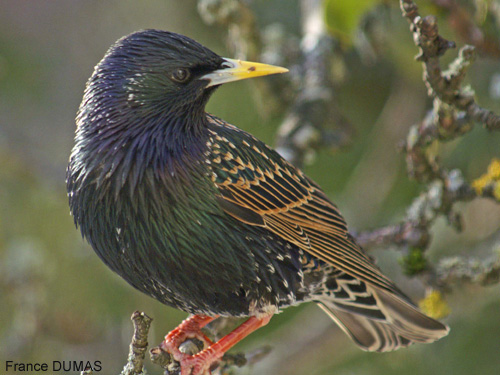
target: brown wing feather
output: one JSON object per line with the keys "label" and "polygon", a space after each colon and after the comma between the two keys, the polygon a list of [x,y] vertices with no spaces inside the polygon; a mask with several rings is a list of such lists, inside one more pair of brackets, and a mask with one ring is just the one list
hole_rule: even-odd
{"label": "brown wing feather", "polygon": [[[369,258],[349,236],[346,224],[338,209],[326,196],[317,185],[266,145],[247,133],[237,129],[238,137],[229,137],[236,128],[227,128],[221,123],[216,123],[216,131],[212,131],[211,136],[207,144],[212,150],[212,158],[208,163],[211,169],[212,179],[220,192],[221,198],[229,203],[222,206],[227,213],[247,224],[262,226],[314,256],[355,277],[385,289],[395,290],[393,283],[389,280],[374,266]],[[248,215],[248,211],[258,214],[258,216]]]}

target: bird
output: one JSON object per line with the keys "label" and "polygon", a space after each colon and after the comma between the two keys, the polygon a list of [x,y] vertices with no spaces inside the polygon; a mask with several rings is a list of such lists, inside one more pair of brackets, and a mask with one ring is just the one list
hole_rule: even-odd
{"label": "bird", "polygon": [[[145,29],[121,38],[110,47],[89,78],[76,119],[75,143],[70,156],[66,180],[70,211],[81,233],[104,263],[133,287],[163,303],[189,313],[189,317],[167,335],[161,347],[180,363],[181,375],[207,375],[218,364],[225,352],[244,337],[269,322],[270,318],[287,307],[309,302],[317,303],[360,348],[367,351],[387,352],[416,343],[431,343],[448,334],[449,327],[423,313],[374,263],[352,236],[339,209],[313,180],[286,160],[274,149],[247,132],[205,111],[206,103],[217,88],[228,82],[287,72],[286,68],[222,57],[188,37],[168,31]],[[213,343],[200,329],[218,317],[237,317],[247,319],[229,334]],[[191,356],[179,350],[179,345],[190,337],[198,337],[206,346],[201,352]]]}

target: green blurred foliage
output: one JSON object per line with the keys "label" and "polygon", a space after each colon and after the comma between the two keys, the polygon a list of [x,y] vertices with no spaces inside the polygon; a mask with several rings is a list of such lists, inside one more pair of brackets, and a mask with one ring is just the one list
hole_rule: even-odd
{"label": "green blurred foliage", "polygon": [[[134,310],[142,310],[154,318],[149,342],[155,344],[186,315],[138,293],[105,267],[75,229],[67,207],[64,177],[74,131],[74,118],[88,77],[111,43],[123,35],[142,28],[157,27],[189,35],[226,57],[231,55],[224,47],[225,29],[204,26],[196,12],[196,1],[154,0],[143,2],[128,0],[54,0],[50,2],[3,0],[0,6],[0,374],[5,361],[103,360],[103,374],[118,374],[125,363],[132,330],[129,318]],[[421,120],[430,104],[422,81],[420,65],[412,60],[416,52],[406,21],[400,16],[397,2],[336,0],[324,2],[328,21],[352,41],[344,50],[344,77],[338,80],[337,98],[346,117],[354,124],[356,134],[351,148],[338,153],[321,151],[306,171],[339,206],[353,229],[360,230],[396,222],[402,218],[408,205],[423,187],[407,179],[403,155],[397,152],[397,143],[406,136],[410,126]],[[269,325],[245,340],[238,348],[246,349],[269,343],[275,348],[272,354],[255,368],[253,373],[280,375],[311,374],[435,374],[444,375],[495,374],[500,365],[498,354],[499,321],[499,286],[487,288],[460,287],[448,296],[452,312],[448,320],[452,330],[449,337],[437,343],[386,354],[365,353],[357,349],[324,314],[312,305],[289,309],[274,318]],[[457,207],[464,214],[466,231],[458,235],[440,219],[433,228],[433,245],[426,255],[432,263],[446,255],[488,256],[491,245],[476,254],[473,250],[497,232],[500,225],[500,208],[483,200]],[[282,118],[264,118],[253,97],[252,82],[240,82],[222,87],[211,100],[207,110],[271,143]],[[438,151],[444,166],[460,168],[469,181],[483,174],[492,157],[499,157],[500,133],[488,133],[479,127],[465,137],[441,146]],[[300,35],[299,1],[280,0],[252,2],[262,28],[274,22],[283,23],[291,34]],[[492,94],[493,77],[500,74],[498,61],[479,58],[467,76],[481,105],[500,113],[499,97]],[[402,253],[383,250],[374,252],[380,267],[416,300],[425,293],[418,279],[405,279],[398,261]],[[444,13],[439,15],[440,28],[448,39],[455,38]],[[436,10],[426,1],[419,1],[423,13]],[[161,370],[147,361],[149,374],[161,374]],[[450,51],[445,60],[449,61],[455,54]]]}
{"label": "green blurred foliage", "polygon": [[422,249],[413,247],[409,249],[408,254],[400,259],[400,262],[403,268],[404,273],[409,276],[414,276],[422,272],[426,269],[427,265],[427,260]]}
{"label": "green blurred foliage", "polygon": [[361,20],[367,11],[373,8],[381,0],[364,0],[350,1],[324,0],[324,5],[325,23],[329,29],[343,39],[346,43],[351,43],[354,36],[358,29]]}

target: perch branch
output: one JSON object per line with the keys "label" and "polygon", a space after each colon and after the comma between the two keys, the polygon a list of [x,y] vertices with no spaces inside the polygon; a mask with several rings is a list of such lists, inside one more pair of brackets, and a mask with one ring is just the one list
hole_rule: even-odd
{"label": "perch branch", "polygon": [[134,327],[134,331],[130,347],[128,361],[120,375],[143,375],[146,373],[143,366],[144,359],[148,344],[148,334],[152,319],[142,312],[136,311],[132,314],[131,319]]}

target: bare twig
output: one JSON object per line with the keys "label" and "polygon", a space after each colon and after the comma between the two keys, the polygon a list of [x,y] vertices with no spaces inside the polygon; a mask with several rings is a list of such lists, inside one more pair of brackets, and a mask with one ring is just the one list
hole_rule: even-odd
{"label": "bare twig", "polygon": [[374,247],[388,246],[392,245],[399,246],[411,246],[426,247],[430,240],[430,235],[426,226],[418,222],[404,221],[400,223],[368,231],[361,232],[355,235],[357,241],[360,246],[366,249]]}
{"label": "bare twig", "polygon": [[440,215],[446,216],[449,224],[461,231],[463,226],[461,216],[453,211],[453,204],[460,202],[467,202],[478,197],[488,198],[495,200],[493,189],[485,187],[480,194],[466,182],[458,168],[450,171],[441,171],[440,179],[435,180],[429,184],[426,191],[416,198],[408,208],[406,218],[400,223],[356,234],[356,239],[361,246],[368,249],[375,246],[409,246],[424,249],[430,245],[430,227]]}
{"label": "bare twig", "polygon": [[422,18],[419,14],[416,4],[410,0],[400,0],[400,4],[403,15],[408,19],[415,43],[420,49],[417,59],[422,61],[424,69],[424,79],[430,95],[459,111],[464,111],[470,120],[482,123],[490,130],[500,130],[500,117],[491,111],[481,108],[475,101],[471,90],[460,87],[464,77],[465,70],[474,58],[474,47],[466,46],[461,50],[459,58],[452,64],[447,72],[442,72],[439,59],[448,49],[455,47],[455,43],[448,41],[439,35],[436,16],[427,16]]}
{"label": "bare twig", "polygon": [[[455,0],[432,0],[436,5],[447,13],[447,20],[449,25],[462,40],[473,45],[478,49],[479,53],[500,59],[500,35],[493,33],[489,35],[482,30],[482,28],[477,25],[475,21],[479,18],[477,13],[471,12],[470,9],[465,9],[464,4],[460,3]],[[491,2],[488,6],[492,12],[499,7],[499,3]],[[500,18],[497,22],[500,22]]]}
{"label": "bare twig", "polygon": [[429,94],[434,100],[433,110],[429,112],[420,125],[412,128],[402,149],[406,152],[406,157],[409,175],[419,181],[424,182],[439,179],[443,182],[445,201],[442,206],[449,209],[441,213],[449,214],[454,201],[468,200],[474,197],[474,190],[460,177],[459,184],[451,179],[453,171],[449,172],[440,167],[434,154],[428,148],[436,141],[449,141],[472,130],[474,122],[483,123],[488,130],[500,130],[500,116],[478,106],[474,98],[474,94],[471,89],[461,86],[467,70],[475,58],[474,46],[465,46],[460,50],[459,55],[450,65],[447,71],[442,72],[439,59],[448,49],[456,47],[454,42],[447,41],[439,35],[437,23],[435,16],[421,17],[414,2],[410,0],[400,0],[401,9],[403,14],[410,22],[410,29],[413,33],[415,44],[421,49],[416,59],[422,61],[424,73],[423,77]]}
{"label": "bare twig", "polygon": [[130,347],[128,361],[120,375],[144,375],[145,371],[143,365],[145,355],[148,345],[147,338],[152,319],[142,312],[136,311],[132,314],[131,320],[132,320],[134,327],[134,332]]}
{"label": "bare twig", "polygon": [[436,268],[436,273],[440,284],[448,286],[467,283],[470,284],[476,284],[484,286],[495,284],[500,282],[500,256],[495,256],[483,261],[475,259],[467,259],[459,257],[446,258],[441,260]]}

